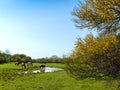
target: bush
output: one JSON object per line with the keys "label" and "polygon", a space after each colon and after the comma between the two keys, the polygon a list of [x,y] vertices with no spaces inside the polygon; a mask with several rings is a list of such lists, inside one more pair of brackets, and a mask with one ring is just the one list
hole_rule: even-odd
{"label": "bush", "polygon": [[90,34],[83,40],[79,38],[76,44],[76,46],[73,52],[70,57],[71,57],[71,61],[70,59],[67,63],[67,70],[69,73],[77,78],[88,77],[100,77],[106,75],[106,76],[110,76],[115,77],[119,75],[120,71],[120,48],[119,41],[117,37],[118,36],[112,35],[108,35],[100,37],[95,37],[91,34]]}
{"label": "bush", "polygon": [[77,79],[82,79],[90,77],[95,77],[98,73],[96,69],[92,67],[86,62],[81,62],[82,59],[80,58],[75,58],[77,59],[72,59],[66,63],[66,69],[69,74],[73,77]]}
{"label": "bush", "polygon": [[113,46],[115,47],[111,47],[106,50],[104,51],[106,52],[100,53],[94,53],[94,55],[90,57],[91,59],[91,63],[93,66],[94,67],[95,67],[101,72],[108,76],[110,76],[114,77],[119,76],[120,72],[120,45],[118,44],[116,45]]}

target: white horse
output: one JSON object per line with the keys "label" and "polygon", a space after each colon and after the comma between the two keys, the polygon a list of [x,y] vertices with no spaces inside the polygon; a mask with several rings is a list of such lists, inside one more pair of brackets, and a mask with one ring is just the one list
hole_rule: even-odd
{"label": "white horse", "polygon": [[26,68],[26,64],[22,62],[21,65],[22,68]]}
{"label": "white horse", "polygon": [[27,62],[27,67],[32,67],[33,65],[33,63],[31,62]]}

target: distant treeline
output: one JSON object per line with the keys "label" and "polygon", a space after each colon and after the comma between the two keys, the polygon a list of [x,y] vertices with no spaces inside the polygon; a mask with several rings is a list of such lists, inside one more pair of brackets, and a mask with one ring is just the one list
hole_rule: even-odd
{"label": "distant treeline", "polygon": [[1,50],[0,55],[0,64],[5,63],[14,62],[18,61],[16,62],[22,62],[26,63],[30,61],[34,63],[64,63],[68,58],[67,57],[63,57],[61,58],[55,55],[54,55],[49,58],[48,57],[44,58],[32,59],[31,57],[24,54],[17,54],[11,55],[10,53],[2,52]]}
{"label": "distant treeline", "polygon": [[64,63],[70,58],[66,57],[67,58],[63,57],[65,58],[40,58],[33,60],[34,62],[39,63]]}

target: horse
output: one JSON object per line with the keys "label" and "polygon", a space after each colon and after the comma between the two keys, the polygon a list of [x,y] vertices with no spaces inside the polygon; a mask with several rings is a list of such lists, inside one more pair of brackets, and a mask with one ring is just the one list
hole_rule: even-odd
{"label": "horse", "polygon": [[20,63],[21,62],[16,61],[15,64],[16,65],[18,66]]}
{"label": "horse", "polygon": [[40,69],[41,67],[42,69],[45,68],[45,65],[40,65]]}
{"label": "horse", "polygon": [[39,71],[44,72],[45,72],[45,65],[40,65],[40,69],[42,70]]}
{"label": "horse", "polygon": [[22,68],[26,68],[26,64],[22,62],[21,65]]}
{"label": "horse", "polygon": [[45,65],[40,65],[40,68],[43,69],[45,68]]}
{"label": "horse", "polygon": [[31,62],[27,62],[27,67],[32,67],[33,65],[33,63]]}

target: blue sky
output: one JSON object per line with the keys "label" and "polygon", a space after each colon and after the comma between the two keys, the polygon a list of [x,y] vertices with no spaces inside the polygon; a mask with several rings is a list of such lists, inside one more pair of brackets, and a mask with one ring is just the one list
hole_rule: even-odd
{"label": "blue sky", "polygon": [[81,30],[75,27],[73,20],[72,22],[73,16],[72,18],[71,13],[75,7],[78,3],[78,0],[0,0],[0,49],[1,51],[5,51],[6,49],[10,50],[11,54],[19,53],[20,54],[25,54],[32,57],[32,58],[36,58],[49,57],[53,55],[56,55],[60,57],[64,54],[68,55],[69,54],[70,54],[74,47],[75,42],[78,37],[84,37],[91,31],[89,30]]}

